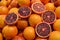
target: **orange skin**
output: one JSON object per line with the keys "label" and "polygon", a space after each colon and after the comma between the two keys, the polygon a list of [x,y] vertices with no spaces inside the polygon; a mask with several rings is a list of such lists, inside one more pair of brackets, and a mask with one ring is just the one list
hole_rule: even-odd
{"label": "orange skin", "polygon": [[1,6],[0,7],[0,15],[7,15],[9,10],[7,7]]}
{"label": "orange skin", "polygon": [[21,30],[25,29],[28,25],[28,22],[25,20],[18,20],[17,24],[17,28]]}
{"label": "orange skin", "polygon": [[16,26],[10,26],[8,25],[4,27],[2,31],[3,36],[7,39],[10,39],[16,36],[18,32],[18,28],[17,30]]}
{"label": "orange skin", "polygon": [[3,40],[3,36],[1,32],[0,35],[0,40]]}

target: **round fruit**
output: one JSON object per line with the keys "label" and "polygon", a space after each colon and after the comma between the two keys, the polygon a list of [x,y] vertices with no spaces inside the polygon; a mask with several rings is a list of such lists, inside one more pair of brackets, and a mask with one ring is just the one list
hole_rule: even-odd
{"label": "round fruit", "polygon": [[21,6],[30,6],[30,0],[25,1],[27,0],[18,0],[18,4]]}
{"label": "round fruit", "polygon": [[60,6],[60,0],[51,0],[51,2],[55,4],[55,6]]}
{"label": "round fruit", "polygon": [[38,23],[36,26],[35,30],[37,35],[42,38],[47,38],[49,35],[51,31],[51,27],[48,23],[42,22],[43,23]]}
{"label": "round fruit", "polygon": [[22,18],[26,18],[30,16],[31,15],[31,11],[30,7],[24,6],[23,6],[19,8],[18,12],[20,17]]}
{"label": "round fruit", "polygon": [[45,4],[48,3],[49,3],[50,0],[40,0],[41,2]]}
{"label": "round fruit", "polygon": [[5,18],[5,22],[9,25],[15,24],[18,20],[18,15],[14,13],[12,13],[8,14]]}
{"label": "round fruit", "polygon": [[7,15],[8,13],[8,8],[3,6],[0,6],[0,14],[3,15]]}
{"label": "round fruit", "polygon": [[34,40],[46,40],[48,39],[37,38]]}
{"label": "round fruit", "polygon": [[58,6],[55,11],[57,17],[60,18],[60,6]]}
{"label": "round fruit", "polygon": [[57,31],[60,31],[60,19],[58,19],[54,22],[53,27],[53,29]]}
{"label": "round fruit", "polygon": [[0,28],[3,28],[6,24],[4,21],[6,15],[0,15]]}
{"label": "round fruit", "polygon": [[37,23],[42,22],[42,18],[39,16],[41,15],[33,14],[29,17],[29,24],[34,27]]}
{"label": "round fruit", "polygon": [[51,32],[50,37],[49,35],[49,40],[60,40],[60,32],[58,31],[55,31]]}
{"label": "round fruit", "polygon": [[45,11],[42,15],[43,21],[48,23],[51,24],[55,22],[56,18],[56,16],[54,12],[49,10],[50,11]]}
{"label": "round fruit", "polygon": [[17,25],[18,29],[24,30],[22,29],[24,29],[28,26],[28,22],[25,20],[18,20]]}
{"label": "round fruit", "polygon": [[33,27],[28,27],[24,29],[23,34],[25,38],[25,39],[29,40],[33,40],[35,37],[35,31]]}
{"label": "round fruit", "polygon": [[3,40],[3,36],[1,32],[0,35],[0,40]]}
{"label": "round fruit", "polygon": [[54,3],[49,3],[45,4],[45,6],[47,10],[51,10],[54,11],[55,9]]}
{"label": "round fruit", "polygon": [[20,36],[16,36],[11,40],[25,40],[24,37]]}
{"label": "round fruit", "polygon": [[7,39],[10,39],[16,36],[18,32],[18,30],[16,26],[10,26],[8,25],[4,27],[2,31],[3,36]]}
{"label": "round fruit", "polygon": [[9,11],[9,13],[14,13],[18,14],[18,8],[11,8]]}
{"label": "round fruit", "polygon": [[34,12],[38,14],[40,14],[44,12],[45,12],[46,7],[40,2],[36,2],[34,3],[33,3],[31,7],[33,11]]}

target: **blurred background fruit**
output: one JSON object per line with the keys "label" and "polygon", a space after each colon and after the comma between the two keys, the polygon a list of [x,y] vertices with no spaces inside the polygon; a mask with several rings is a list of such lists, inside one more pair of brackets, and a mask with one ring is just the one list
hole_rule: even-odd
{"label": "blurred background fruit", "polygon": [[57,31],[60,31],[60,19],[58,19],[54,22],[53,27],[53,29]]}
{"label": "blurred background fruit", "polygon": [[57,18],[60,18],[60,6],[58,6],[55,11]]}
{"label": "blurred background fruit", "polygon": [[55,31],[51,32],[48,40],[60,40],[60,32],[58,31]]}
{"label": "blurred background fruit", "polygon": [[33,27],[29,26],[30,27],[25,28],[23,32],[23,34],[26,40],[33,40],[35,37],[35,31]]}
{"label": "blurred background fruit", "polygon": [[11,26],[7,25],[3,28],[2,32],[3,36],[7,39],[10,39],[16,36],[18,32],[18,30],[16,26]]}
{"label": "blurred background fruit", "polygon": [[42,20],[41,16],[36,14],[32,14],[29,18],[28,21],[29,19],[29,24],[34,27],[37,23],[42,22]]}
{"label": "blurred background fruit", "polygon": [[0,6],[0,15],[7,15],[9,10],[8,8],[4,6]]}
{"label": "blurred background fruit", "polygon": [[3,36],[1,32],[0,35],[0,40],[3,40]]}

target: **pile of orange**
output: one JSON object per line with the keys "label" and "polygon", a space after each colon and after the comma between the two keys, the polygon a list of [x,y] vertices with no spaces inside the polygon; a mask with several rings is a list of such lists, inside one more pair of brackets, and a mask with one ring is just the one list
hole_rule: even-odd
{"label": "pile of orange", "polygon": [[60,0],[0,0],[0,40],[60,40]]}

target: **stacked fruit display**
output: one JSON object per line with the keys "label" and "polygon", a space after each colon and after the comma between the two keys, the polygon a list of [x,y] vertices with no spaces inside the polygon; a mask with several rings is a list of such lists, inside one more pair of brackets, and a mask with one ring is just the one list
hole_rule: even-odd
{"label": "stacked fruit display", "polygon": [[60,0],[0,0],[0,40],[60,40]]}

